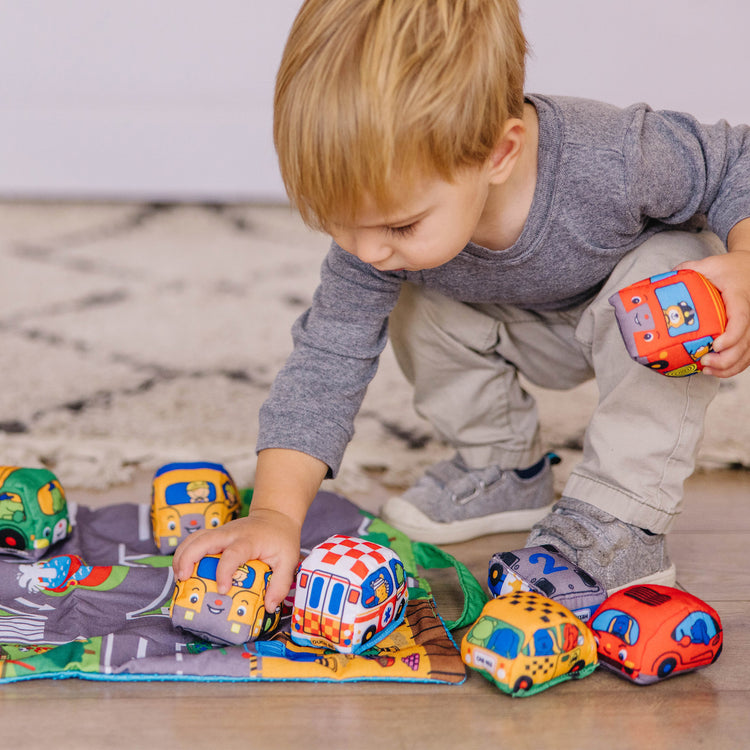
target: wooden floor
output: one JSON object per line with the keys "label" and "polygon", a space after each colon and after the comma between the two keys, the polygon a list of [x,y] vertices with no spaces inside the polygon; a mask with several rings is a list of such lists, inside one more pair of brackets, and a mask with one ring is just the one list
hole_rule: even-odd
{"label": "wooden floor", "polygon": [[[723,655],[712,667],[647,687],[638,687],[601,670],[579,682],[567,682],[527,699],[510,699],[474,672],[461,687],[388,684],[299,684],[112,683],[78,680],[41,680],[0,686],[0,748],[69,750],[132,748],[179,748],[228,750],[234,748],[410,749],[429,748],[750,748],[750,577],[746,560],[750,539],[750,473],[718,472],[696,476],[688,483],[685,509],[670,537],[670,552],[677,565],[679,585],[715,606],[723,621],[725,638]],[[522,546],[524,534],[507,534],[447,547],[484,582],[491,553]],[[81,504],[97,505],[124,501],[143,502],[148,496],[144,478],[129,486],[102,494],[68,493]],[[450,619],[458,606],[456,586],[448,579],[435,581],[436,598],[442,613]]]}

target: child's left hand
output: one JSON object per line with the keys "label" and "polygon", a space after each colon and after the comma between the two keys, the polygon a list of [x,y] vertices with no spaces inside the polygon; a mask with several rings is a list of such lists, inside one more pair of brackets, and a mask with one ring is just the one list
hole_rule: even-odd
{"label": "child's left hand", "polygon": [[705,355],[701,360],[705,374],[726,378],[740,373],[750,365],[750,219],[737,225],[730,234],[729,253],[680,264],[676,269],[690,269],[701,273],[718,288],[722,295],[727,314],[727,326],[725,332],[714,341],[713,352]]}

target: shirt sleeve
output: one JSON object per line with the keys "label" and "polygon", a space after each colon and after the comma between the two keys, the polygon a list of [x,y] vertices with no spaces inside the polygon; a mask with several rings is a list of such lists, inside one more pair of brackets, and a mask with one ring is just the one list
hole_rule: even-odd
{"label": "shirt sleeve", "polygon": [[256,449],[283,448],[298,450],[319,459],[329,466],[329,478],[338,472],[344,451],[354,432],[353,423],[369,384],[377,369],[378,360],[387,340],[387,319],[398,297],[401,281],[394,276],[376,271],[333,243],[322,265],[320,283],[314,295],[312,306],[296,320],[292,330],[294,349],[274,381],[269,397],[261,408],[259,416],[259,435]]}
{"label": "shirt sleeve", "polygon": [[703,125],[690,115],[669,111],[656,112],[642,104],[631,108],[632,119],[625,138],[624,153],[626,168],[625,178],[630,208],[635,219],[653,218],[668,224],[680,224],[697,215],[705,215],[710,228],[726,243],[728,233],[737,222],[750,216],[750,127],[743,125],[732,127],[725,120],[712,125]]}

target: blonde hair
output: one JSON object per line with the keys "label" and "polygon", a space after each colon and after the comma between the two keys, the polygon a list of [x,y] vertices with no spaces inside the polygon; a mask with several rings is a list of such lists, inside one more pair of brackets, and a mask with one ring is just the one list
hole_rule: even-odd
{"label": "blonde hair", "polygon": [[274,141],[286,190],[307,224],[325,230],[332,222],[355,217],[366,195],[384,210],[396,207],[395,182],[402,188],[419,177],[436,176],[451,181],[460,169],[483,163],[491,154],[509,117],[522,116],[526,44],[520,23],[517,0],[306,0],[291,29],[277,77],[274,107]]}

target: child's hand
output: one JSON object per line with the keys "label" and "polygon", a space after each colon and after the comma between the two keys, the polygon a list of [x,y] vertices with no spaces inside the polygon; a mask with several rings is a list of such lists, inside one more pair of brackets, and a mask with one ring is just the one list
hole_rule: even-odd
{"label": "child's hand", "polygon": [[325,463],[304,453],[288,449],[268,449],[260,451],[257,464],[255,490],[248,515],[215,529],[199,531],[185,539],[175,552],[173,566],[177,580],[184,580],[191,576],[195,564],[205,555],[221,554],[217,570],[217,590],[223,594],[229,590],[233,575],[239,566],[250,560],[261,560],[270,566],[273,571],[265,597],[265,609],[274,612],[291,588],[299,560],[301,530],[308,508],[329,468]]}
{"label": "child's hand", "polygon": [[233,575],[237,568],[249,560],[261,560],[270,566],[273,571],[265,597],[265,609],[270,612],[275,611],[291,588],[299,559],[301,526],[281,511],[251,508],[248,516],[230,522],[219,528],[199,531],[185,539],[176,550],[173,561],[173,569],[178,580],[189,578],[196,563],[205,555],[221,554],[216,576],[218,592],[223,594],[229,590]]}
{"label": "child's hand", "polygon": [[701,360],[704,373],[724,378],[732,376],[741,372],[750,365],[750,247],[748,251],[736,250],[723,255],[712,256],[698,261],[691,261],[679,265],[677,269],[690,269],[701,273],[718,288],[722,295],[728,317],[726,331],[714,341],[713,352],[705,355]]}

